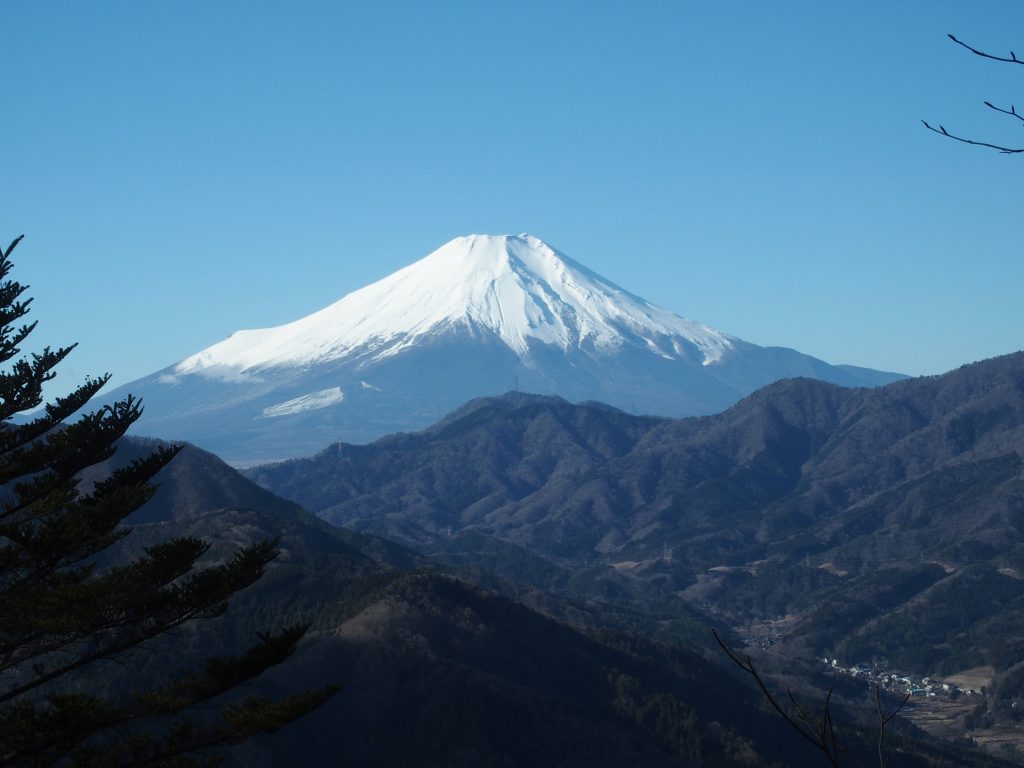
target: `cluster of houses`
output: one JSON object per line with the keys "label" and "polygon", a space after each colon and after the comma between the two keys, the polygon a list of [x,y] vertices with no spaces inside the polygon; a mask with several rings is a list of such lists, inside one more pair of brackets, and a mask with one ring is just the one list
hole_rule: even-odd
{"label": "cluster of houses", "polygon": [[917,678],[889,671],[886,667],[870,667],[863,664],[847,667],[842,665],[835,659],[826,658],[821,659],[827,669],[833,673],[863,679],[871,685],[878,685],[884,690],[903,695],[908,694],[915,697],[936,697],[940,696],[956,698],[962,695],[975,696],[983,695],[981,690],[970,688],[962,688],[956,684],[946,683],[934,678],[926,677]]}
{"label": "cluster of houses", "polygon": [[[825,657],[822,661],[829,673],[862,679],[871,687],[878,685],[884,690],[900,696],[907,695],[925,698],[944,697],[950,699],[955,699],[961,696],[984,696],[983,690],[976,688],[963,688],[957,684],[945,682],[931,677],[916,677],[891,671],[885,663],[871,665],[863,664],[847,667],[841,664],[837,659]],[[743,637],[744,645],[767,650],[784,637],[780,627],[785,623],[785,616],[773,616],[755,631],[746,633]],[[717,609],[717,606],[708,605],[707,608]]]}

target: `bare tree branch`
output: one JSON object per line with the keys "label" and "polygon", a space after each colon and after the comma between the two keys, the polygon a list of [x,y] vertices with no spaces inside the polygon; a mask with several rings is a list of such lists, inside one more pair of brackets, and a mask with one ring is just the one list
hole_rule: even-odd
{"label": "bare tree branch", "polygon": [[[716,630],[712,629],[715,640],[731,661],[752,677],[769,703],[793,730],[824,754],[828,764],[834,768],[839,767],[839,754],[843,753],[858,765],[862,765],[855,755],[840,742],[837,737],[831,708],[833,689],[829,689],[823,702],[820,715],[811,715],[802,707],[790,688],[785,691],[796,717],[791,716],[772,694],[749,656],[741,657],[723,640]],[[909,692],[891,713],[885,714],[881,699],[881,685],[875,684],[875,702],[878,719],[878,759],[880,768],[889,768],[889,757],[886,753],[885,740],[886,727],[906,705],[910,697]]]}
{"label": "bare tree branch", "polygon": [[946,137],[963,143],[991,148],[995,149],[1004,154],[1013,154],[1024,153],[1024,148],[1010,148],[1003,146],[974,140],[965,138],[948,133],[942,125],[936,128],[931,125],[926,121],[922,120],[922,122],[927,129],[940,134]]}
{"label": "bare tree branch", "polygon": [[1024,60],[1018,59],[1013,51],[1010,52],[1010,58],[1006,58],[993,55],[974,48],[960,40],[950,33],[948,36],[952,41],[979,56],[998,61],[1009,63],[1015,63],[1024,65]]}
{"label": "bare tree branch", "polygon": [[[934,127],[926,121],[921,120],[926,128],[945,137],[962,143],[994,149],[1004,154],[1017,154],[1024,153],[1024,148],[1012,148],[987,142],[975,140],[949,133],[942,125]],[[984,58],[1007,63],[1024,64],[1024,60],[1018,58],[1012,50],[1009,58],[992,55],[968,45],[951,34],[947,35],[955,43],[965,48],[975,54]],[[995,111],[1015,118],[1024,122],[1024,116],[1016,111],[1015,106],[1011,105],[1009,109],[998,107],[988,101],[983,101],[985,106]]]}
{"label": "bare tree branch", "polygon": [[879,725],[878,750],[879,762],[880,768],[888,768],[889,763],[889,759],[885,752],[885,731],[886,725],[894,719],[907,703],[911,694],[907,693],[901,702],[892,713],[886,715],[882,707],[881,696],[881,688],[877,683],[875,686],[875,699]]}
{"label": "bare tree branch", "polygon": [[1024,123],[1024,116],[1016,112],[1014,105],[1011,105],[1010,109],[1008,110],[998,107],[985,100],[984,105],[996,111],[1016,118]]}
{"label": "bare tree branch", "polygon": [[797,711],[799,722],[791,717],[770,692],[749,656],[741,659],[719,635],[716,630],[711,629],[716,641],[726,655],[741,669],[751,675],[769,703],[791,728],[809,743],[824,754],[830,766],[837,768],[839,764],[838,755],[838,748],[829,711],[831,689],[824,705],[824,717],[811,719],[797,703],[791,691],[787,690],[787,694]]}

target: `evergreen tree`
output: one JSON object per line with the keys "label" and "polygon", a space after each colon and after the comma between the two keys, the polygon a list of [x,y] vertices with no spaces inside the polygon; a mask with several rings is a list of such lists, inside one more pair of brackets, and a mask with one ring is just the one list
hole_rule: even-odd
{"label": "evergreen tree", "polygon": [[42,404],[42,388],[74,346],[18,357],[20,348],[36,324],[21,324],[32,300],[21,298],[27,287],[11,279],[10,255],[21,237],[0,253],[0,366],[0,440],[0,766],[104,766],[217,764],[205,751],[272,730],[318,706],[335,691],[334,687],[300,693],[281,700],[239,695],[238,687],[289,656],[307,629],[300,625],[260,638],[259,644],[236,657],[207,659],[199,668],[154,688],[115,699],[94,694],[98,661],[124,659],[127,652],[190,621],[222,615],[232,594],[259,579],[276,553],[276,541],[265,541],[239,550],[225,563],[204,568],[197,564],[209,545],[196,538],[177,538],[145,549],[145,555],[125,564],[98,566],[95,557],[129,532],[120,523],[153,495],[153,476],[175,456],[176,449],[162,449],[113,473],[86,492],[79,491],[77,478],[83,470],[112,456],[117,440],[141,414],[141,404],[132,396],[67,423],[109,379],[109,375],[89,379],[69,395],[46,405],[41,415],[24,424],[12,424],[12,416]]}

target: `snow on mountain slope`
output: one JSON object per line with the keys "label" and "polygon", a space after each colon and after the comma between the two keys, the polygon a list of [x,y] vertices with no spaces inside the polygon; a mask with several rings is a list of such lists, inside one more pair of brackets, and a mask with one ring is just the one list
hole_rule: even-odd
{"label": "snow on mountain slope", "polygon": [[118,389],[107,397],[142,396],[146,410],[132,432],[194,443],[240,465],[311,454],[336,441],[367,442],[388,433],[425,428],[470,399],[513,390],[558,395],[570,401],[597,400],[632,412],[669,416],[702,415],[722,410],[752,391],[781,377],[808,376],[850,386],[872,386],[901,378],[894,374],[829,364],[787,348],[757,346],[657,307],[613,284],[531,235],[458,237],[417,262],[306,317],[275,328],[242,331],[167,368]]}
{"label": "snow on mountain slope", "polygon": [[358,350],[370,361],[393,355],[417,343],[425,335],[460,327],[494,333],[517,354],[527,354],[530,339],[565,349],[576,347],[607,353],[627,343],[639,343],[670,359],[681,354],[676,336],[693,344],[702,352],[704,364],[714,363],[733,344],[729,337],[709,327],[685,319],[634,296],[565,256],[532,235],[514,236],[471,235],[452,240],[423,259],[371,285],[351,293],[329,307],[287,325],[268,329],[239,331],[227,339],[178,363],[173,374],[205,373],[215,377],[282,366],[300,366],[336,360]]}
{"label": "snow on mountain slope", "polygon": [[345,396],[339,386],[300,396],[272,406],[265,407],[262,412],[265,417],[276,417],[300,413],[304,411],[316,410],[343,402]]}

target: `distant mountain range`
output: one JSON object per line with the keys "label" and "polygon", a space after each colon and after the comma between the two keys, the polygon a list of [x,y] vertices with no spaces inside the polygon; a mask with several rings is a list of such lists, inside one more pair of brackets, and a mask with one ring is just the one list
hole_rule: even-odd
{"label": "distant mountain range", "polygon": [[847,386],[876,386],[902,378],[897,374],[829,364],[790,349],[757,346],[667,311],[627,292],[530,235],[498,236],[475,235],[454,239],[421,260],[306,317],[278,328],[242,331],[167,368],[119,388],[109,396],[141,395],[147,408],[133,433],[193,442],[239,464],[309,455],[336,441],[366,442],[389,433],[424,428],[469,399],[513,390],[558,395],[572,402],[599,400],[630,412],[669,416],[716,413],[760,387],[784,377],[807,376]]}
{"label": "distant mountain range", "polygon": [[786,644],[801,657],[827,652],[854,661],[884,657],[909,669],[947,673],[985,664],[1006,672],[1024,662],[1024,532],[1024,354],[1019,353],[960,368],[942,376],[901,381],[877,389],[849,389],[805,378],[771,384],[716,416],[675,420],[638,417],[604,406],[517,393],[474,401],[421,433],[387,437],[369,445],[336,444],[314,457],[251,469],[250,478],[336,524],[391,538],[422,553],[457,563],[473,563],[515,580],[566,595],[621,596],[663,604],[679,599],[735,626],[786,614]]}

